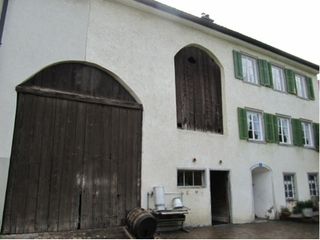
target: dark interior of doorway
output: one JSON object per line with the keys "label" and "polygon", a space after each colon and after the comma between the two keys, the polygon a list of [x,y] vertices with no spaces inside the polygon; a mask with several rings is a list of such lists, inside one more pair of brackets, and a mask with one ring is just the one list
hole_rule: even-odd
{"label": "dark interior of doorway", "polygon": [[210,171],[210,181],[211,203],[211,207],[212,225],[223,224],[231,223],[230,222],[230,218],[229,195],[229,171]]}

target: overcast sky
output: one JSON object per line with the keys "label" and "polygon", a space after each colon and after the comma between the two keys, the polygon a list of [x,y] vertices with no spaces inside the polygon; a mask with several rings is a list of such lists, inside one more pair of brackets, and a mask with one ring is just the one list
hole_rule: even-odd
{"label": "overcast sky", "polygon": [[[320,66],[320,0],[227,0],[157,0],[163,3],[194,15],[200,17],[202,12],[208,13],[215,23],[239,32],[294,55],[314,63]],[[317,78],[320,79],[320,74]]]}

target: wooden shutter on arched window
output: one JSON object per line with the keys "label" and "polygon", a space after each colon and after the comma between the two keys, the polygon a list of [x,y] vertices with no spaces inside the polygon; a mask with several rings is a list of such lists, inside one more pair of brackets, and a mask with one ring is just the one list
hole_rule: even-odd
{"label": "wooden shutter on arched window", "polygon": [[222,111],[221,88],[221,75],[219,66],[214,61],[206,52],[196,47],[185,47],[176,54],[175,59],[176,89],[177,124],[178,128],[194,130],[209,131],[223,134]]}

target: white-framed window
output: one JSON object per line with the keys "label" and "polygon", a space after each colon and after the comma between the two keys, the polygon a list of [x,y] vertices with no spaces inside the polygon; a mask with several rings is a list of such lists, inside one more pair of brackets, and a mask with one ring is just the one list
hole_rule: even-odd
{"label": "white-framed window", "polygon": [[314,147],[313,134],[312,124],[309,122],[303,122],[302,120],[301,125],[302,123],[303,136],[304,146],[307,147]]}
{"label": "white-framed window", "polygon": [[282,117],[278,117],[277,119],[278,131],[278,137],[279,143],[284,144],[291,144],[291,128],[290,119]]}
{"label": "white-framed window", "polygon": [[272,76],[272,77],[274,89],[279,91],[284,92],[286,91],[286,85],[284,71],[282,68],[272,65],[271,64]]}
{"label": "white-framed window", "polygon": [[256,84],[258,84],[258,66],[257,61],[256,59],[246,55],[241,55],[242,66],[243,78],[244,81]]}
{"label": "white-framed window", "polygon": [[319,196],[319,189],[318,174],[316,173],[308,173],[308,181],[310,193],[310,196],[313,197]]}
{"label": "white-framed window", "polygon": [[189,187],[204,187],[205,185],[205,171],[203,170],[178,170],[177,173],[177,184],[178,186]]}
{"label": "white-framed window", "polygon": [[253,140],[259,141],[263,141],[264,137],[263,134],[262,117],[262,113],[250,111],[247,111],[247,115],[248,133],[248,139]]}
{"label": "white-framed window", "polygon": [[295,74],[296,85],[297,89],[297,95],[303,98],[308,98],[307,87],[306,78],[304,76],[297,74]]}
{"label": "white-framed window", "polygon": [[296,194],[295,179],[295,175],[293,174],[284,174],[284,182],[285,196],[286,200],[295,200],[296,198]]}

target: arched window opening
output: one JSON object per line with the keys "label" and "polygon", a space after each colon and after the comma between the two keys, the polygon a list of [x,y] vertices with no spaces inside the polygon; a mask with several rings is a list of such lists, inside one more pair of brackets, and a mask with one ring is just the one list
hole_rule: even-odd
{"label": "arched window opening", "polygon": [[183,129],[207,131],[223,134],[222,102],[221,91],[221,77],[220,68],[210,56],[204,51],[196,47],[190,46],[192,47],[185,47],[176,54],[175,59],[175,70],[176,92],[177,122],[177,127]]}

